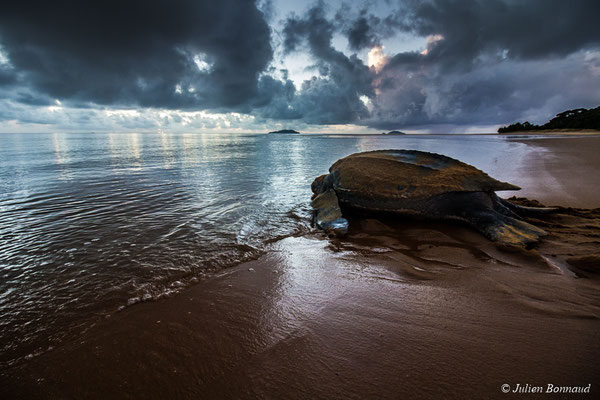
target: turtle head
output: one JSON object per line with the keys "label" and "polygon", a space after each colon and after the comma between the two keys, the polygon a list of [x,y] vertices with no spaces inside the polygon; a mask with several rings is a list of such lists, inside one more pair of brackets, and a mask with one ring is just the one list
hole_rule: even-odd
{"label": "turtle head", "polygon": [[339,171],[334,171],[329,174],[322,175],[316,178],[311,185],[312,192],[316,195],[323,193],[331,189],[335,189],[334,182],[339,182]]}
{"label": "turtle head", "polygon": [[320,176],[315,179],[311,185],[311,189],[314,194],[317,195],[323,192],[322,187],[323,187],[323,183],[325,179],[328,175],[326,174]]}

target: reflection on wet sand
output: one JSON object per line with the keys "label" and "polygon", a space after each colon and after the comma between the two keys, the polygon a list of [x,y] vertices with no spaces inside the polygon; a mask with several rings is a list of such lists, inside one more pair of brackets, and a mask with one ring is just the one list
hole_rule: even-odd
{"label": "reflection on wet sand", "polygon": [[145,303],[112,316],[77,341],[36,358],[14,371],[8,396],[19,396],[104,398],[108,397],[263,398],[398,398],[500,398],[502,383],[532,382],[583,385],[599,381],[600,375],[595,363],[600,351],[599,329],[600,295],[594,282],[564,276],[533,254],[501,252],[465,227],[454,226],[391,224],[368,220],[347,239],[333,241],[319,235],[283,239],[263,258],[241,265],[165,301]]}

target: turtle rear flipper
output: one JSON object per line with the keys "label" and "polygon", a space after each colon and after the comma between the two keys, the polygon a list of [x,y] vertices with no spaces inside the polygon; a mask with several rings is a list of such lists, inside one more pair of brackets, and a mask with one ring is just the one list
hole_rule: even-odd
{"label": "turtle rear flipper", "polygon": [[489,212],[473,216],[471,223],[486,236],[492,240],[510,246],[523,247],[537,242],[539,238],[546,235],[545,231],[521,220],[497,213],[493,212]]}
{"label": "turtle rear flipper", "polygon": [[557,211],[561,208],[557,207],[539,207],[523,206],[515,204],[507,200],[498,197],[499,202],[504,206],[517,214],[525,216],[529,215],[533,216],[538,215],[542,215],[552,213]]}
{"label": "turtle rear flipper", "polygon": [[334,190],[330,189],[316,196],[311,202],[312,208],[316,211],[315,222],[320,229],[342,235],[347,233],[348,227],[348,222],[342,215],[337,196]]}

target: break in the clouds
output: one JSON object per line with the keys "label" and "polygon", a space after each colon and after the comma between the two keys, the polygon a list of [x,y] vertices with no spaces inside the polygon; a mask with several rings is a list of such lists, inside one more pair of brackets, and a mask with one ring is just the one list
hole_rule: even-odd
{"label": "break in the clouds", "polygon": [[[538,123],[565,109],[600,105],[600,28],[595,20],[600,13],[600,3],[593,0],[567,2],[543,0],[478,0],[384,1],[358,5],[354,2],[318,2],[299,6],[286,0],[257,2],[246,0],[196,1],[189,0],[106,2],[63,1],[47,2],[15,2],[3,5],[0,23],[0,123],[85,129],[106,119],[113,130],[151,129],[164,127],[164,121],[196,121],[181,125],[201,129],[251,129],[273,123],[299,126],[331,124],[355,124],[378,129],[413,128],[443,126],[491,126],[526,119]],[[402,48],[405,41],[421,43],[417,48]]]}

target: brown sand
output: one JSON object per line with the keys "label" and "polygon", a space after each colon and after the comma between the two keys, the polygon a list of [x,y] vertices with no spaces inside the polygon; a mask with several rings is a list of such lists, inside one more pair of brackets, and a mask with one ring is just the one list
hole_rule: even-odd
{"label": "brown sand", "polygon": [[534,139],[516,139],[531,146],[535,146],[539,151],[533,152],[523,171],[517,171],[526,182],[520,184],[522,188],[518,195],[524,197],[536,199],[547,205],[555,205],[585,208],[600,208],[600,135],[584,137],[565,137]]}
{"label": "brown sand", "polygon": [[592,129],[551,129],[547,130],[527,131],[519,131],[500,134],[502,135],[511,136],[513,135],[528,136],[550,135],[555,136],[589,136],[600,135],[600,130]]}
{"label": "brown sand", "polygon": [[207,280],[170,299],[139,304],[109,317],[82,337],[3,371],[0,381],[0,398],[160,398],[369,399],[374,398],[459,399],[539,397],[532,394],[503,394],[501,385],[561,386],[591,386],[591,394],[577,394],[574,398],[597,398],[600,388],[600,281],[599,276],[600,210],[561,209],[557,214],[530,220],[550,233],[537,248],[527,251],[500,249],[470,229],[456,225],[368,219],[352,220],[349,235],[341,240],[327,238],[319,234],[285,239],[274,244],[272,250],[260,259],[229,270],[215,278]]}

